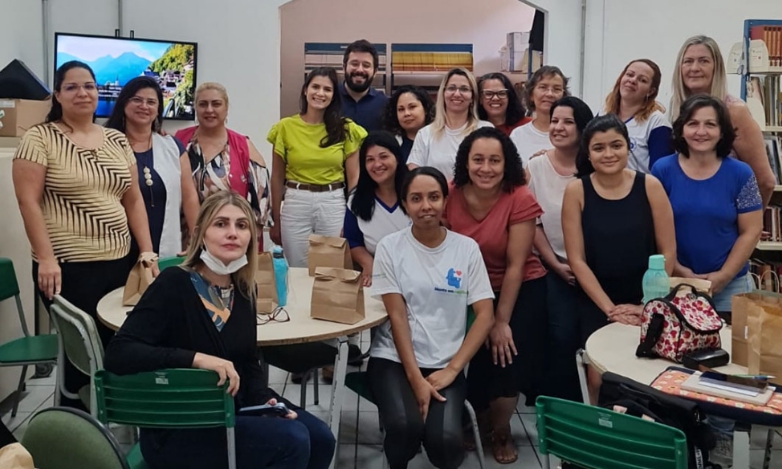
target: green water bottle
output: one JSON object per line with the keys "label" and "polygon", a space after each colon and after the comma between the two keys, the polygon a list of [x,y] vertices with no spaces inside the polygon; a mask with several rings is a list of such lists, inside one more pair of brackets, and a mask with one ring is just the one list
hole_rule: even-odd
{"label": "green water bottle", "polygon": [[670,292],[669,278],[665,270],[665,259],[663,255],[653,255],[649,257],[648,268],[643,277],[642,283],[643,295],[643,302],[644,304],[651,300],[658,298],[664,297]]}

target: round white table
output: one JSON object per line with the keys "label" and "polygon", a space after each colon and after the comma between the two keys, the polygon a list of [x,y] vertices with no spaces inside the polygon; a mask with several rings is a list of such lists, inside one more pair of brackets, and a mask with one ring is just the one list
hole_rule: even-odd
{"label": "round white table", "polygon": [[[585,349],[585,358],[588,363],[601,373],[608,371],[634,380],[643,384],[650,384],[663,372],[669,367],[678,364],[664,359],[639,358],[634,355],[640,340],[640,327],[626,325],[618,323],[613,323],[600,329],[591,335],[587,341]],[[749,469],[749,433],[735,431],[734,436],[734,446],[733,469]],[[732,374],[747,374],[747,367],[729,363],[728,365],[714,369],[722,372]],[[724,350],[731,353],[731,327],[724,327],[721,331],[721,345]]]}
{"label": "round white table", "polygon": [[[290,268],[289,273],[289,291],[285,308],[291,321],[283,322],[272,320],[263,325],[257,325],[257,346],[286,345],[336,339],[338,343],[330,408],[330,427],[338,442],[339,434],[341,409],[345,391],[345,378],[347,370],[348,352],[347,336],[383,323],[388,317],[382,301],[370,297],[366,289],[364,293],[365,319],[355,324],[345,324],[310,318],[311,294],[315,278],[308,276],[308,268]],[[132,307],[122,305],[123,288],[119,288],[104,296],[97,306],[97,314],[100,321],[113,330],[119,330]],[[333,469],[337,457],[336,453],[331,465]]]}

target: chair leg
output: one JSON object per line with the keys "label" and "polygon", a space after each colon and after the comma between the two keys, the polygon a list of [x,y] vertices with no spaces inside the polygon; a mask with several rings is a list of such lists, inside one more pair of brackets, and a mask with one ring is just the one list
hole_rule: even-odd
{"label": "chair leg", "polygon": [[24,365],[22,368],[22,372],[20,377],[19,384],[17,390],[11,415],[12,418],[16,416],[19,404],[24,387],[28,365]]}
{"label": "chair leg", "polygon": [[582,398],[585,405],[591,405],[589,394],[588,384],[587,377],[587,367],[588,361],[585,357],[585,352],[583,349],[579,349],[576,353],[577,373],[578,371],[579,382],[582,394]]}
{"label": "chair leg", "polygon": [[474,436],[474,439],[476,443],[476,453],[478,457],[479,461],[479,465],[481,469],[485,469],[485,462],[483,448],[483,442],[481,441],[480,432],[475,412],[469,401],[465,400],[464,402],[464,406],[469,416],[471,423]]}
{"label": "chair leg", "polygon": [[541,455],[543,456],[541,459],[542,465],[542,469],[550,469],[550,455],[546,454],[547,455]]}
{"label": "chair leg", "polygon": [[762,468],[764,469],[768,469],[770,464],[771,453],[774,437],[775,432],[773,428],[769,428],[767,432],[767,438],[764,452],[764,456]]}
{"label": "chair leg", "polygon": [[236,458],[235,431],[235,427],[227,428],[227,445],[228,461],[229,469],[236,469],[237,465]]}
{"label": "chair leg", "polygon": [[300,395],[300,408],[305,410],[306,406],[306,396],[307,384],[306,380],[309,379],[310,371],[308,371],[303,373],[302,378],[301,390]]}
{"label": "chair leg", "polygon": [[319,405],[319,375],[318,370],[316,367],[313,371],[313,389],[314,405]]}

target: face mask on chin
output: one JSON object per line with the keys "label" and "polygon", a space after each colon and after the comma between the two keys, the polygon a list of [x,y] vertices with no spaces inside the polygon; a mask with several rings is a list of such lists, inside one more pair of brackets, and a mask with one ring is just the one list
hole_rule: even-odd
{"label": "face mask on chin", "polygon": [[201,253],[200,258],[208,268],[216,274],[221,275],[229,275],[233,274],[249,263],[248,262],[246,254],[237,259],[232,261],[227,265],[212,255],[207,249],[205,245],[204,246]]}

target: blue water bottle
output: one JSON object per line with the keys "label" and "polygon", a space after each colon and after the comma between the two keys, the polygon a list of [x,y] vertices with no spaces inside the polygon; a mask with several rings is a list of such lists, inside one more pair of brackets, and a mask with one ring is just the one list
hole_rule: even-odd
{"label": "blue water bottle", "polygon": [[653,299],[664,297],[669,293],[670,289],[669,278],[665,270],[665,259],[663,255],[653,255],[649,257],[648,268],[643,277],[642,283],[643,293],[643,300],[644,304]]}
{"label": "blue water bottle", "polygon": [[287,302],[288,280],[288,265],[283,253],[283,248],[279,246],[275,246],[271,249],[277,297],[278,299],[277,303],[279,307],[284,307]]}

